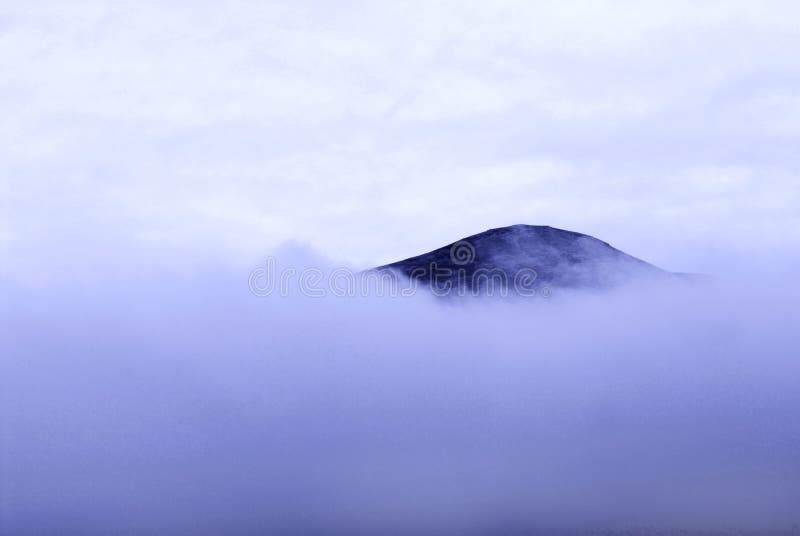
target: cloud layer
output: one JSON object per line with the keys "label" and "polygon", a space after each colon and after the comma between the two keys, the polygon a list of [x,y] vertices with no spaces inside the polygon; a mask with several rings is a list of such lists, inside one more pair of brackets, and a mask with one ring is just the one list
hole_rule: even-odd
{"label": "cloud layer", "polygon": [[211,3],[43,3],[27,6],[6,4],[0,11],[0,248],[5,276],[45,281],[124,263],[154,264],[164,251],[189,263],[222,258],[248,263],[287,238],[303,241],[336,258],[364,266],[400,259],[488,228],[515,223],[547,224],[588,233],[671,270],[724,272],[728,265],[779,257],[783,271],[796,268],[799,237],[796,141],[800,130],[800,75],[794,52],[800,45],[793,2],[623,3],[403,3],[229,3],[223,8]]}
{"label": "cloud layer", "polygon": [[800,396],[793,311],[800,295],[795,287],[656,287],[598,295],[561,295],[510,303],[471,301],[461,307],[433,303],[420,295],[412,299],[254,297],[237,275],[209,271],[201,275],[147,278],[128,273],[44,292],[4,288],[0,372],[2,444],[0,451],[0,533],[136,534],[374,533],[490,533],[547,526],[602,529],[645,525],[673,529],[787,529],[796,523],[800,488]]}

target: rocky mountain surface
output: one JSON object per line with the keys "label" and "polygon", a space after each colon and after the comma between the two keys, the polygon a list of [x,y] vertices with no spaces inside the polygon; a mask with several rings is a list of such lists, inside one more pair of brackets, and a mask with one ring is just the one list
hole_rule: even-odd
{"label": "rocky mountain surface", "polygon": [[592,236],[546,226],[515,225],[488,230],[468,237],[430,252],[376,268],[376,270],[390,270],[426,286],[437,293],[468,292],[478,294],[508,292],[531,295],[552,288],[574,288],[605,289],[641,279],[679,279],[687,276],[669,272],[623,252]]}

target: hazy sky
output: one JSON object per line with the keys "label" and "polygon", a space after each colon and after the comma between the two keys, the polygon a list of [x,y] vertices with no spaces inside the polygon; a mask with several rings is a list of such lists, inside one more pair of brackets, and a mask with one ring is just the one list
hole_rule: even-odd
{"label": "hazy sky", "polygon": [[365,265],[405,258],[483,229],[515,223],[546,224],[591,234],[670,270],[724,271],[726,264],[779,259],[779,266],[796,266],[800,239],[800,199],[797,172],[800,155],[800,8],[796,2],[569,2],[434,2],[402,3],[194,2],[48,2],[0,3],[0,275],[37,280],[86,273],[105,265],[219,261],[248,264],[288,239],[305,243],[333,259]]}
{"label": "hazy sky", "polygon": [[[800,264],[800,2],[392,2],[44,2],[0,1],[0,534],[251,534],[266,527],[322,527],[324,534],[409,528],[515,528],[514,522],[602,520],[737,528],[798,526],[800,418],[797,311]],[[543,224],[584,232],[667,269],[752,276],[723,285],[634,287],[614,293],[553,293],[550,299],[440,307],[428,300],[258,298],[248,291],[248,274],[271,253],[367,266],[417,255],[481,230],[516,223]],[[766,271],[792,277],[761,279]]]}

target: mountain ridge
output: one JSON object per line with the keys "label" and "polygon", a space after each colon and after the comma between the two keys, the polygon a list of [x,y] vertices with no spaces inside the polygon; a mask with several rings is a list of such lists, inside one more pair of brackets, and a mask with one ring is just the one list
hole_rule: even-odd
{"label": "mountain ridge", "polygon": [[490,285],[494,285],[496,290],[518,290],[521,279],[532,288],[607,289],[640,279],[682,279],[683,275],[670,272],[615,248],[606,242],[586,234],[544,225],[515,224],[510,226],[493,228],[466,237],[428,252],[374,268],[374,270],[398,272],[409,279],[429,285],[435,290],[457,290],[483,294],[491,290]]}

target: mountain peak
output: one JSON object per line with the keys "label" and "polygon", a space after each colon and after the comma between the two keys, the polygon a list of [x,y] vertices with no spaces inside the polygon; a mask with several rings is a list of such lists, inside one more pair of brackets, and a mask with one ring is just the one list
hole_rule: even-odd
{"label": "mountain peak", "polygon": [[523,272],[527,281],[535,281],[536,287],[585,288],[609,288],[642,278],[668,278],[677,276],[621,251],[598,239],[588,235],[544,225],[515,224],[510,226],[489,229],[426,253],[379,267],[379,270],[391,270],[422,283],[483,293],[489,284],[500,284],[510,288]]}

